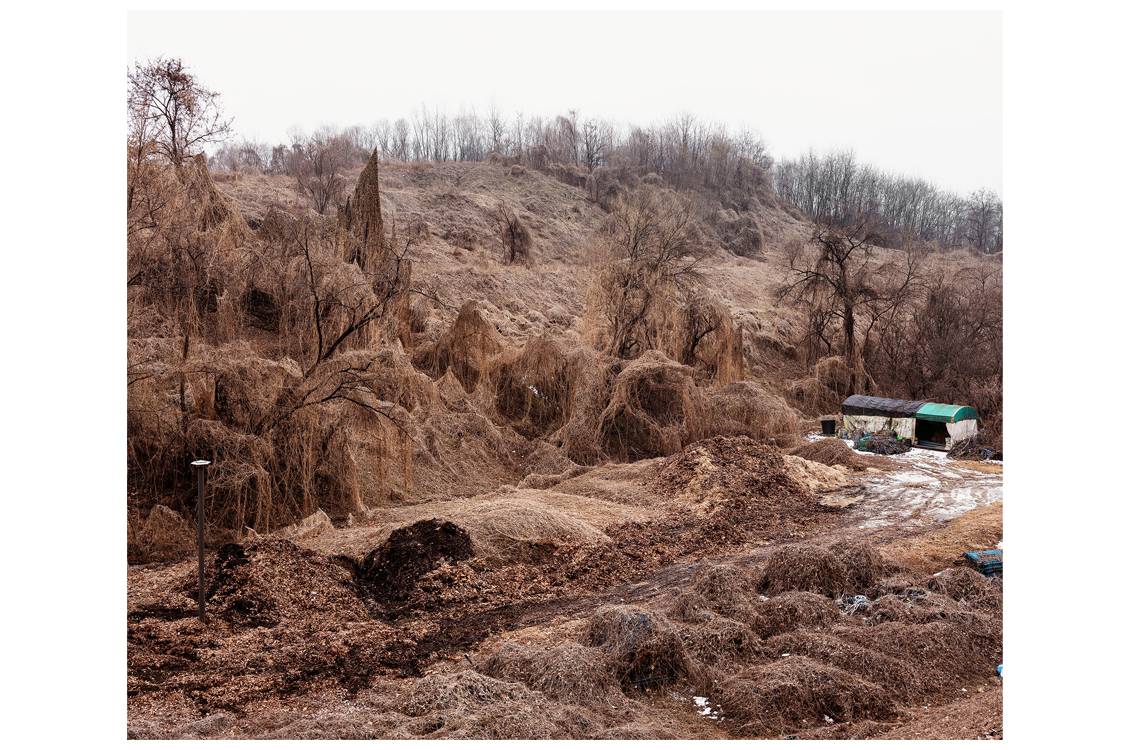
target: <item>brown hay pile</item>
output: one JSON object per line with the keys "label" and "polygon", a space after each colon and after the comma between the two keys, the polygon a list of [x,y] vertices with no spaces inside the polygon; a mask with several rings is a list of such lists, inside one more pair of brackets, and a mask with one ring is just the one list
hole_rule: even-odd
{"label": "brown hay pile", "polygon": [[678,452],[685,445],[704,436],[710,425],[710,410],[700,391],[695,386],[693,369],[673,362],[660,352],[651,351],[628,363],[614,380],[610,399],[599,420],[598,439],[605,452],[614,459],[623,462],[669,455]]}
{"label": "brown hay pile", "polygon": [[770,557],[765,566],[760,587],[762,591],[771,594],[789,590],[816,592],[828,597],[836,597],[844,591],[848,584],[848,578],[845,568],[836,555],[823,548],[809,545],[786,545],[776,550]]}
{"label": "brown hay pile", "polygon": [[472,393],[476,390],[481,376],[487,369],[491,358],[503,352],[506,347],[502,335],[484,318],[481,301],[468,300],[462,307],[452,327],[432,344],[421,345],[413,354],[413,364],[437,380],[450,368],[467,393]]}
{"label": "brown hay pile", "polygon": [[790,454],[831,466],[839,465],[857,471],[865,469],[866,465],[847,443],[837,438],[823,438],[812,442],[804,443],[790,450]]}
{"label": "brown hay pile", "polygon": [[439,516],[448,518],[468,530],[474,543],[477,556],[484,559],[495,558],[505,562],[545,562],[536,553],[538,549],[548,550],[548,555],[558,544],[596,544],[608,541],[608,537],[592,525],[537,501],[523,497],[504,497],[445,513],[440,509]]}
{"label": "brown hay pile", "polygon": [[919,694],[952,694],[956,690],[988,679],[1003,660],[1001,620],[974,613],[962,618],[946,617],[927,622],[881,622],[869,627],[838,627],[834,633],[837,637],[883,654],[914,668]]}
{"label": "brown hay pile", "polygon": [[717,616],[710,610],[710,604],[694,591],[686,592],[676,587],[670,592],[670,602],[665,611],[670,618],[684,623],[701,623],[707,621]]}
{"label": "brown hay pile", "polygon": [[751,627],[758,636],[767,639],[785,632],[803,629],[817,629],[826,628],[843,618],[839,610],[831,600],[822,595],[806,591],[791,591],[757,602],[746,617],[750,620]]}
{"label": "brown hay pile", "polygon": [[883,573],[885,566],[882,556],[868,543],[860,541],[845,540],[836,542],[829,546],[829,552],[839,560],[845,570],[846,578],[846,586],[849,591],[860,592],[872,586]]}
{"label": "brown hay pile", "polygon": [[713,437],[688,446],[680,453],[665,460],[651,488],[655,493],[695,503],[726,504],[742,498],[759,498],[772,501],[812,501],[814,497],[807,487],[794,478],[778,449],[758,443],[746,436],[731,437]]}
{"label": "brown hay pile", "polygon": [[750,736],[774,736],[822,722],[825,715],[837,722],[890,718],[898,713],[890,696],[879,686],[848,672],[802,656],[790,656],[767,664],[753,667],[721,684],[717,691],[717,699],[727,720],[734,722],[736,734]]}
{"label": "brown hay pile", "polygon": [[587,645],[601,648],[609,654],[611,670],[625,690],[687,679],[694,680],[699,670],[688,657],[676,627],[658,613],[630,606],[605,606],[598,609],[589,619],[584,638]]}
{"label": "brown hay pile", "polygon": [[936,590],[953,600],[964,600],[972,607],[983,612],[1000,615],[1003,609],[1003,580],[987,577],[971,568],[961,567],[944,571],[927,583],[928,587]]}
{"label": "brown hay pile", "polygon": [[735,662],[741,663],[761,654],[761,641],[747,624],[727,617],[715,616],[695,625],[685,626],[679,629],[679,634],[690,657],[696,661],[709,666],[725,670],[733,667]]}
{"label": "brown hay pile", "polygon": [[747,608],[750,602],[750,593],[755,589],[755,583],[748,571],[729,564],[716,565],[707,560],[702,560],[696,567],[691,580],[692,590],[705,601],[711,604],[713,609],[724,614],[739,612]]}
{"label": "brown hay pile", "polygon": [[790,654],[789,658],[800,656],[835,667],[883,687],[891,697],[904,704],[921,699],[923,695],[921,682],[913,665],[880,652],[824,632],[798,631],[773,637],[765,642],[765,650],[778,658],[783,654]]}
{"label": "brown hay pile", "polygon": [[572,642],[563,643],[549,650],[542,648],[528,648],[512,642],[505,642],[491,654],[479,669],[482,673],[500,680],[519,681],[551,698],[565,703],[585,705],[606,705],[624,697],[617,680],[613,678],[608,663],[608,656],[604,651]]}
{"label": "brown hay pile", "polygon": [[852,483],[852,477],[844,468],[831,466],[808,460],[794,455],[785,454],[782,457],[794,477],[814,492],[822,492],[844,488]]}

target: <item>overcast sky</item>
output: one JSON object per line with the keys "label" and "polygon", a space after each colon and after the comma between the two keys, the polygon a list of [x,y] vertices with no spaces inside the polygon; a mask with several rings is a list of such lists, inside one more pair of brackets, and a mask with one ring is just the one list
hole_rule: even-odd
{"label": "overcast sky", "polygon": [[553,116],[576,108],[582,117],[603,117],[621,124],[650,125],[685,111],[705,121],[759,130],[776,158],[794,157],[809,149],[853,148],[858,158],[885,171],[923,177],[944,189],[964,193],[984,186],[1002,193],[1003,30],[1001,12],[573,12],[340,12],[131,12],[127,14],[127,64],[163,55],[182,58],[205,84],[219,93],[239,135],[273,143],[285,142],[288,128],[296,124],[308,131],[324,123],[346,126],[410,116],[423,107],[484,112],[493,99],[506,114]]}

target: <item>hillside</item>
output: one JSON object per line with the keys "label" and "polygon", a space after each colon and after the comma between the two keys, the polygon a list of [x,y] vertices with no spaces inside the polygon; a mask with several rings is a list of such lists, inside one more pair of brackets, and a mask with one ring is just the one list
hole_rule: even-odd
{"label": "hillside", "polygon": [[[503,158],[481,163],[371,162],[346,173],[348,202],[322,216],[283,175],[215,173],[199,157],[178,171],[151,166],[139,182],[145,199],[129,217],[129,731],[131,737],[413,738],[636,738],[1000,736],[1001,582],[952,564],[964,549],[987,549],[1002,541],[1000,464],[867,456],[813,434],[850,391],[976,399],[988,437],[1000,441],[1000,380],[992,381],[994,340],[970,334],[992,315],[1001,259],[877,238],[850,263],[860,343],[844,351],[843,311],[821,290],[781,297],[826,234],[755,179],[736,199],[705,190],[676,190],[655,173],[544,164],[540,170]],[[188,463],[208,458],[208,623],[195,620],[195,488]],[[926,707],[952,704],[957,724],[937,723]],[[894,500],[925,485],[940,488],[923,502]]]}

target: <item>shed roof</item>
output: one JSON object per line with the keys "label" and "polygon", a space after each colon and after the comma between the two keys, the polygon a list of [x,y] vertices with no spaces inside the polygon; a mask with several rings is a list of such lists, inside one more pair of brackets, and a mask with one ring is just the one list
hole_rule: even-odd
{"label": "shed roof", "polygon": [[842,404],[842,414],[848,415],[897,417],[914,417],[918,411],[926,402],[920,401],[910,401],[859,395],[849,396]]}
{"label": "shed roof", "polygon": [[973,407],[934,403],[926,403],[917,411],[916,418],[929,421],[952,423],[970,419],[976,420],[978,416]]}

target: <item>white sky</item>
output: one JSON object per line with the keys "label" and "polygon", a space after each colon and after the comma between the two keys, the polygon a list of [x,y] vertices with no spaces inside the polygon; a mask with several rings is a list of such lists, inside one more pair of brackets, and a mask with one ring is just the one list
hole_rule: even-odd
{"label": "white sky", "polygon": [[296,124],[308,131],[325,122],[343,126],[411,116],[415,109],[440,107],[450,114],[473,107],[482,115],[493,99],[506,114],[553,116],[569,110],[626,124],[651,125],[683,111],[730,128],[748,126],[763,133],[775,158],[794,157],[808,149],[853,148],[860,160],[886,171],[921,177],[961,194],[984,186],[1003,193],[1003,25],[1001,12],[450,12],[133,12],[127,14],[126,65],[160,55],[179,57],[221,98],[238,134],[273,143],[286,142],[286,129]]}

